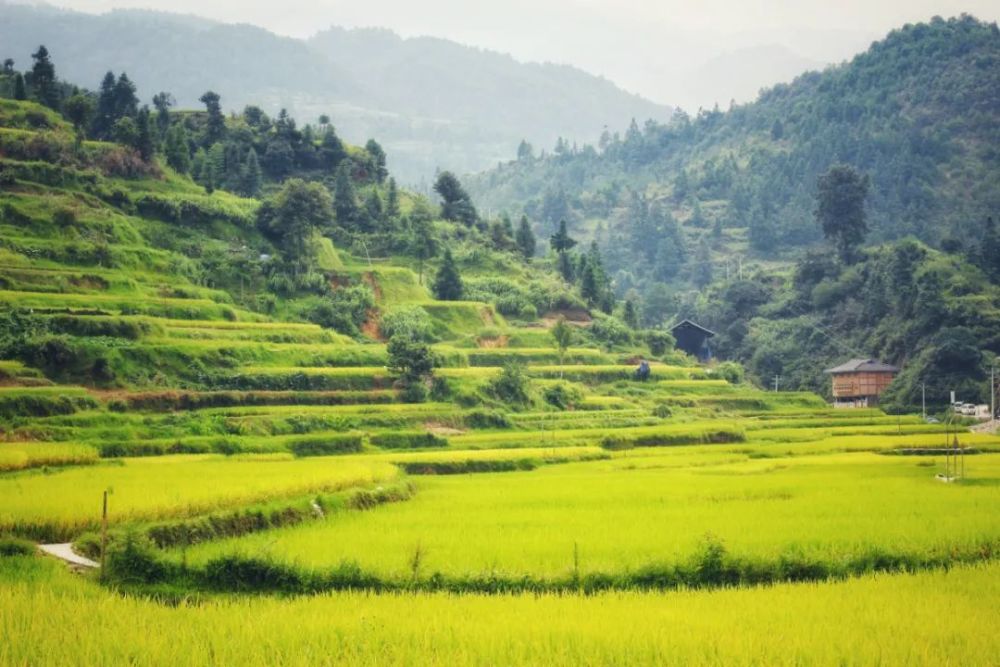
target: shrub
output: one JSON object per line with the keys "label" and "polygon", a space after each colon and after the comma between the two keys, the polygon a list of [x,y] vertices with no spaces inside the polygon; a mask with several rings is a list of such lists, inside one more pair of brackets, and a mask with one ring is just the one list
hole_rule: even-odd
{"label": "shrub", "polygon": [[134,532],[129,532],[121,543],[114,543],[107,554],[105,576],[108,580],[123,584],[145,584],[154,583],[164,580],[170,572],[167,565],[159,559],[151,542]]}
{"label": "shrub", "polygon": [[600,315],[596,315],[590,330],[595,339],[603,343],[608,346],[631,343],[632,333],[628,326],[613,316]]}
{"label": "shrub", "polygon": [[549,404],[560,409],[566,409],[574,405],[583,398],[583,392],[578,388],[566,383],[561,382],[548,387],[544,390],[543,395],[544,400]]}
{"label": "shrub", "polygon": [[481,410],[474,410],[469,412],[464,416],[463,421],[469,428],[478,429],[499,428],[501,429],[510,428],[512,424],[505,414],[497,411]]}
{"label": "shrub", "polygon": [[375,307],[375,300],[373,291],[366,284],[336,289],[330,296],[319,303],[306,312],[306,319],[312,322],[348,335],[355,336],[360,335],[360,328],[367,319],[369,311]]}
{"label": "shrub", "polygon": [[266,559],[233,555],[228,555],[210,561],[206,564],[202,577],[209,587],[221,590],[239,592],[283,591],[290,592],[301,591],[303,584],[303,576],[292,567],[276,563]]}
{"label": "shrub", "polygon": [[653,412],[653,416],[660,418],[668,418],[672,416],[672,410],[668,405],[664,404],[659,404],[654,407]]}
{"label": "shrub", "polygon": [[649,348],[652,355],[658,357],[664,354],[669,350],[673,349],[676,343],[674,337],[667,331],[659,329],[651,329],[643,332],[643,338]]}
{"label": "shrub", "polygon": [[742,366],[736,362],[731,361],[727,361],[720,364],[713,370],[724,379],[731,384],[739,384],[743,382],[744,376],[744,370]]}
{"label": "shrub", "polygon": [[0,538],[0,557],[29,556],[35,554],[35,547],[33,543],[27,540],[10,537]]}
{"label": "shrub", "polygon": [[360,452],[362,448],[362,439],[360,435],[350,434],[334,435],[295,440],[288,444],[288,448],[296,457],[320,456],[350,452]]}
{"label": "shrub", "polygon": [[415,341],[431,342],[433,338],[433,323],[430,317],[424,309],[417,306],[404,306],[395,309],[383,315],[380,322],[380,330],[383,336],[388,339],[398,336],[404,336]]}
{"label": "shrub", "polygon": [[446,447],[448,443],[447,439],[428,432],[397,432],[376,434],[370,437],[371,444],[386,449],[406,449],[440,447]]}
{"label": "shrub", "polygon": [[524,405],[531,402],[530,389],[530,381],[525,371],[525,366],[518,361],[509,361],[504,365],[501,374],[488,382],[485,389],[487,394],[505,403],[512,405]]}

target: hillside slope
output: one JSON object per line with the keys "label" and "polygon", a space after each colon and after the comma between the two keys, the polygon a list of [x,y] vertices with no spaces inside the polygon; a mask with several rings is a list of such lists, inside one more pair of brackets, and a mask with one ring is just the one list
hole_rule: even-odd
{"label": "hillside slope", "polygon": [[22,68],[39,44],[48,44],[67,79],[95,87],[107,69],[124,69],[134,81],[156,83],[157,89],[139,87],[143,100],[162,90],[173,93],[182,107],[198,107],[198,97],[209,88],[220,94],[226,109],[239,111],[247,104],[258,104],[271,114],[283,107],[299,118],[313,122],[321,114],[330,114],[339,132],[357,144],[375,135],[389,150],[395,175],[408,184],[431,178],[437,167],[465,172],[488,168],[513,152],[521,139],[549,145],[560,134],[579,141],[595,140],[603,126],[620,127],[631,117],[666,119],[669,110],[619,89],[607,81],[570,67],[520,63],[509,57],[437,39],[404,40],[390,33],[364,30],[348,31],[332,28],[309,42],[277,36],[255,26],[223,24],[187,16],[141,11],[117,11],[96,15],[0,3],[0,57],[11,57]]}
{"label": "hillside slope", "polygon": [[753,250],[766,257],[819,239],[812,215],[816,178],[835,162],[849,163],[874,180],[869,208],[873,240],[887,240],[913,234],[932,244],[949,235],[960,239],[1000,206],[1000,35],[996,26],[966,17],[905,26],[844,65],[802,75],[790,84],[764,91],[756,102],[723,111],[708,111],[695,118],[679,115],[669,124],[634,125],[623,137],[606,137],[599,149],[566,150],[545,160],[516,160],[482,176],[470,186],[482,205],[515,210],[522,208],[540,222],[554,225],[560,215],[577,223],[598,218],[627,233],[631,223],[628,207],[632,192],[653,199],[685,223],[694,237],[715,227],[747,234]]}

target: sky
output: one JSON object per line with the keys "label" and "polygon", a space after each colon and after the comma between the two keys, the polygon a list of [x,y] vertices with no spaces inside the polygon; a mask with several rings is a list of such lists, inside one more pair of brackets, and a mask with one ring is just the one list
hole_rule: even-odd
{"label": "sky", "polygon": [[347,27],[386,27],[406,36],[430,35],[508,53],[520,60],[566,63],[602,76],[631,91],[662,103],[692,108],[754,97],[759,86],[789,79],[798,72],[845,60],[902,23],[926,20],[935,15],[952,16],[965,12],[990,21],[1000,20],[1000,0],[702,0],[348,0],[111,0],[52,0],[49,4],[89,12],[102,12],[117,8],[143,8],[193,14],[227,22],[252,23],[283,35],[305,38],[332,24]]}

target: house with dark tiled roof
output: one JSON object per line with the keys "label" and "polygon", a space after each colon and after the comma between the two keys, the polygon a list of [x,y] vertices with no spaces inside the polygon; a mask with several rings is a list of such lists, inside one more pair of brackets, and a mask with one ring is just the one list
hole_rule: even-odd
{"label": "house with dark tiled roof", "polygon": [[832,393],[835,407],[870,407],[878,404],[879,397],[892,382],[899,370],[897,367],[872,359],[852,359],[847,362],[824,371],[832,376]]}

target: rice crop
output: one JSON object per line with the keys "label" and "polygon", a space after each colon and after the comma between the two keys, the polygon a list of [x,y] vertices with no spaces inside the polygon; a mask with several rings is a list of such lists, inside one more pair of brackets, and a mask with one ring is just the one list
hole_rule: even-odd
{"label": "rice crop", "polygon": [[389,665],[580,664],[678,665],[704,664],[793,666],[806,664],[993,665],[1000,650],[1000,618],[994,605],[1000,594],[1000,566],[994,564],[902,575],[876,575],[848,581],[668,593],[611,592],[594,595],[487,595],[334,593],[305,598],[218,597],[163,605],[145,598],[106,592],[42,559],[19,557],[0,561],[0,664],[65,665],[127,664],[138,665],[310,665],[369,664]]}

